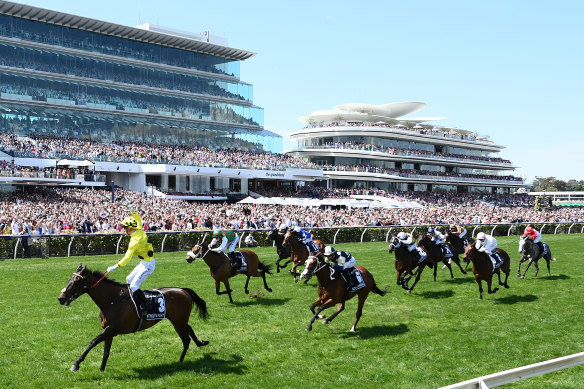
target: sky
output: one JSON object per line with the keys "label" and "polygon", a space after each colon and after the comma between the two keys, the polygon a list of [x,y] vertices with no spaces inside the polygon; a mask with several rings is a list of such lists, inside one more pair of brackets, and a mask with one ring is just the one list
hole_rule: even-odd
{"label": "sky", "polygon": [[582,133],[582,120],[577,117],[584,102],[584,24],[581,20],[584,10],[584,1],[496,0],[483,1],[461,0],[362,0],[358,2],[342,0],[281,1],[117,0],[84,1],[74,0],[20,0],[21,3],[129,26],[149,23],[193,33],[205,31],[228,40],[228,46],[258,53],[241,64],[241,80],[254,85],[254,104],[264,108],[264,128],[283,136],[285,150],[295,147],[287,135],[304,127],[296,118],[317,110],[327,110],[344,103],[380,104],[411,101],[427,103],[427,108],[410,116],[448,118],[431,124],[456,127],[473,131],[506,148],[498,156],[510,160],[517,169],[512,173],[530,182],[539,177],[555,177],[562,180],[584,180],[584,137]]}

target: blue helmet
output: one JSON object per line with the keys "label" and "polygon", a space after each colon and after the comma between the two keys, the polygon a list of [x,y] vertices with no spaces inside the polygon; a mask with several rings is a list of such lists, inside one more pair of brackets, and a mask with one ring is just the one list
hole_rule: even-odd
{"label": "blue helmet", "polygon": [[435,230],[433,227],[429,227],[428,229],[428,233],[430,234],[434,234]]}

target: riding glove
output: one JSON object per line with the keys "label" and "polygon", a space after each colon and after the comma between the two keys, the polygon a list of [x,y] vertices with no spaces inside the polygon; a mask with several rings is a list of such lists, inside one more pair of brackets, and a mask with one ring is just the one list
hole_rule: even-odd
{"label": "riding glove", "polygon": [[116,264],[107,268],[107,272],[110,273],[114,271],[118,268],[118,265]]}

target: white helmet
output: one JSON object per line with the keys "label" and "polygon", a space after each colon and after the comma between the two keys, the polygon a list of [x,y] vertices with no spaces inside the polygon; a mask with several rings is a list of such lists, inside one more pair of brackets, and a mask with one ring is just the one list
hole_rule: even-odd
{"label": "white helmet", "polygon": [[287,227],[285,223],[283,223],[279,226],[279,230],[282,231],[288,230],[287,229]]}
{"label": "white helmet", "polygon": [[435,230],[433,227],[429,227],[427,232],[430,234],[434,234]]}
{"label": "white helmet", "polygon": [[299,232],[301,231],[301,227],[299,226],[295,226],[294,229],[295,232]]}
{"label": "white helmet", "polygon": [[401,240],[403,240],[407,239],[407,235],[406,233],[402,231],[397,234],[397,238]]}
{"label": "white helmet", "polygon": [[326,246],[324,252],[324,256],[328,257],[334,254],[336,250],[331,246]]}
{"label": "white helmet", "polygon": [[477,236],[477,240],[484,240],[486,238],[486,234],[483,232],[479,232]]}

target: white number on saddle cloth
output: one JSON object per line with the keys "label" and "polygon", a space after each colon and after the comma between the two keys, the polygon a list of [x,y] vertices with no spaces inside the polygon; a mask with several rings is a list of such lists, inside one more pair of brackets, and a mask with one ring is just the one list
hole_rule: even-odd
{"label": "white number on saddle cloth", "polygon": [[159,311],[160,312],[162,313],[165,312],[165,301],[163,297],[161,296],[156,300],[158,301]]}
{"label": "white number on saddle cloth", "polygon": [[362,283],[363,281],[363,279],[360,271],[356,270],[354,273],[358,282],[358,283]]}

